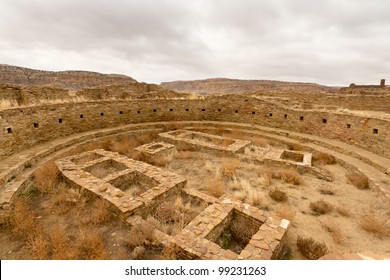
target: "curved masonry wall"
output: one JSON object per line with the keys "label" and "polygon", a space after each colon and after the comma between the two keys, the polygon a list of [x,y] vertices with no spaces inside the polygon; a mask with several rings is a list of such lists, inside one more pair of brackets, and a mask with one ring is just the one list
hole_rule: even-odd
{"label": "curved masonry wall", "polygon": [[386,120],[355,116],[342,113],[311,111],[300,111],[282,108],[274,105],[266,104],[254,98],[232,95],[218,97],[212,97],[204,99],[157,99],[102,101],[22,107],[0,111],[0,159],[11,155],[39,143],[80,132],[134,123],[165,121],[221,121],[245,123],[251,123],[321,136],[328,138],[336,138],[342,141],[360,146],[373,152],[390,158],[390,122]]}

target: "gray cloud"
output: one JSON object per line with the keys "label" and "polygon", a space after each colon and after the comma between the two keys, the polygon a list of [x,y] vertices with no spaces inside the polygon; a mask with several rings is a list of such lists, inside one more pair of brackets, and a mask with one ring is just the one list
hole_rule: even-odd
{"label": "gray cloud", "polygon": [[251,79],[270,79],[317,82],[322,84],[343,85],[351,83],[377,83],[380,78],[386,78],[390,71],[389,53],[390,45],[390,4],[385,0],[348,0],[344,1],[274,0],[261,1],[251,0],[234,1],[212,0],[183,1],[177,0],[118,0],[114,1],[92,0],[81,1],[77,0],[30,1],[26,0],[2,0],[0,4],[0,63],[4,63],[49,70],[81,69],[108,73],[113,72],[127,74],[141,81],[153,82],[214,77],[225,77]]}

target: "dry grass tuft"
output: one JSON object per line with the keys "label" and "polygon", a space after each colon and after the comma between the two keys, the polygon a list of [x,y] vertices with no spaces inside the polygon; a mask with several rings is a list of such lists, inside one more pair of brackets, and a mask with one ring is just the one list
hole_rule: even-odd
{"label": "dry grass tuft", "polygon": [[211,179],[206,183],[205,190],[207,193],[217,198],[218,198],[224,194],[225,194],[225,185],[224,181],[220,178],[216,176],[212,179]]}
{"label": "dry grass tuft", "polygon": [[154,241],[154,228],[152,224],[148,223],[142,223],[131,229],[129,233],[128,238],[126,241],[126,245],[130,247],[131,248],[137,248],[135,247],[146,245]]}
{"label": "dry grass tuft", "polygon": [[336,163],[336,162],[335,158],[331,155],[326,153],[320,152],[314,152],[312,156],[313,162],[317,162],[323,164],[332,165]]}
{"label": "dry grass tuft", "polygon": [[390,218],[384,214],[376,213],[372,206],[369,210],[362,215],[359,223],[361,227],[361,228],[370,233],[372,233],[378,236],[379,237],[385,237],[390,235],[390,226],[389,222]]}
{"label": "dry grass tuft", "polygon": [[230,227],[231,232],[235,239],[239,241],[240,242],[245,243],[249,242],[252,237],[256,232],[257,230],[249,225],[247,221],[243,218],[237,218],[239,219],[235,219],[232,223]]}
{"label": "dry grass tuft", "polygon": [[49,193],[53,191],[55,185],[59,178],[60,173],[57,167],[54,162],[55,161],[50,161],[37,169],[34,173],[35,187],[42,193]]}
{"label": "dry grass tuft", "polygon": [[239,166],[240,165],[240,161],[238,159],[234,159],[227,158],[223,159],[220,168],[221,173],[225,178],[229,179],[233,179]]}
{"label": "dry grass tuft", "polygon": [[319,192],[324,195],[335,195],[335,193],[333,189],[333,188],[325,186],[323,186],[319,188]]}
{"label": "dry grass tuft", "polygon": [[358,188],[359,189],[368,189],[369,187],[369,181],[367,176],[361,173],[350,171],[346,173],[346,175],[348,182],[352,184]]}
{"label": "dry grass tuft", "polygon": [[297,245],[299,250],[303,255],[309,259],[315,260],[318,259],[328,253],[328,249],[325,243],[316,241],[312,238],[304,238],[300,236],[298,236],[297,241]]}
{"label": "dry grass tuft", "polygon": [[11,220],[12,229],[13,233],[19,236],[24,239],[31,239],[38,235],[41,231],[40,225],[37,219],[31,210],[26,200],[19,197],[14,200],[12,215]]}
{"label": "dry grass tuft", "polygon": [[341,216],[346,217],[351,217],[352,215],[349,209],[344,206],[338,206],[336,209],[336,210]]}
{"label": "dry grass tuft", "polygon": [[44,260],[48,259],[50,252],[50,247],[48,241],[44,238],[43,234],[39,234],[32,237],[28,240],[26,245],[27,247],[32,253],[35,258],[40,260]]}
{"label": "dry grass tuft", "polygon": [[176,214],[176,212],[175,205],[172,204],[168,202],[163,202],[157,206],[155,210],[154,217],[159,221],[163,223],[165,223],[174,222]]}
{"label": "dry grass tuft", "polygon": [[108,222],[112,216],[110,211],[109,210],[109,206],[107,202],[101,199],[97,199],[94,203],[94,204],[89,214],[91,223],[95,225],[100,224],[102,224]]}
{"label": "dry grass tuft", "polygon": [[275,188],[270,190],[269,190],[268,194],[274,201],[281,202],[287,202],[288,198],[288,197],[286,193],[282,191],[277,188]]}
{"label": "dry grass tuft", "polygon": [[287,143],[287,148],[288,150],[301,151],[304,149],[302,144],[298,143],[289,143],[288,145]]}
{"label": "dry grass tuft", "polygon": [[261,194],[257,191],[256,190],[252,190],[248,193],[247,193],[245,201],[249,204],[253,206],[257,206],[257,207],[262,205],[262,198]]}
{"label": "dry grass tuft", "polygon": [[299,173],[296,170],[292,169],[283,169],[276,172],[273,175],[274,178],[279,178],[283,180],[284,182],[296,185],[301,185],[303,184],[303,180]]}
{"label": "dry grass tuft", "polygon": [[334,222],[329,220],[322,223],[322,227],[328,231],[332,238],[335,243],[340,244],[344,241],[344,238],[340,229],[340,227]]}
{"label": "dry grass tuft", "polygon": [[89,260],[103,260],[108,258],[108,251],[104,243],[104,239],[101,233],[95,230],[89,228],[84,231],[82,231],[81,238],[77,239],[76,242],[75,247],[78,253],[77,257],[80,259]]}
{"label": "dry grass tuft", "polygon": [[138,143],[136,139],[125,137],[127,138],[118,139],[114,141],[113,141],[111,150],[127,156],[131,156],[133,152],[133,149],[138,146]]}
{"label": "dry grass tuft", "polygon": [[321,215],[326,214],[332,211],[333,210],[333,206],[329,203],[321,199],[315,202],[311,202],[310,205],[309,204],[311,210],[315,212],[316,214]]}
{"label": "dry grass tuft", "polygon": [[69,239],[67,234],[64,228],[63,228],[58,225],[52,227],[50,236],[50,244],[52,251],[52,259],[58,260],[62,260],[71,259],[72,257],[72,253],[76,258],[76,253],[73,248],[69,246],[68,239]]}
{"label": "dry grass tuft", "polygon": [[296,214],[296,210],[290,205],[286,203],[284,203],[280,205],[276,208],[276,213],[280,218],[287,219],[291,221],[293,220]]}
{"label": "dry grass tuft", "polygon": [[66,183],[62,182],[50,195],[48,202],[48,207],[47,211],[54,212],[61,215],[66,213],[70,211],[77,203],[77,200],[76,193],[67,188]]}

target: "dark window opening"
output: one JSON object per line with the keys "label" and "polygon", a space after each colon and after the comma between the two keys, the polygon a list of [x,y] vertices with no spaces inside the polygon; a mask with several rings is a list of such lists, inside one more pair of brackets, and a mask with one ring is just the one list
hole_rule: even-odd
{"label": "dark window opening", "polygon": [[59,123],[62,123],[63,121],[62,117],[61,119],[60,117],[58,120]]}
{"label": "dark window opening", "polygon": [[374,128],[373,130],[373,134],[378,134],[378,129]]}
{"label": "dark window opening", "polygon": [[351,128],[351,124],[347,124],[347,128]]}
{"label": "dark window opening", "polygon": [[100,116],[104,116],[104,115],[103,111],[101,114],[100,112]]}
{"label": "dark window opening", "polygon": [[80,118],[83,118],[83,114],[82,115],[81,113]]}
{"label": "dark window opening", "polygon": [[39,126],[39,124],[37,123],[35,123],[33,124],[34,128],[38,128]]}
{"label": "dark window opening", "polygon": [[205,111],[205,109],[202,109],[202,111]]}
{"label": "dark window opening", "polygon": [[123,114],[123,111],[119,111],[119,114]]}
{"label": "dark window opening", "polygon": [[13,128],[9,127],[7,129],[6,127],[7,133],[12,133],[12,129]]}
{"label": "dark window opening", "polygon": [[138,114],[140,114],[140,111],[137,111]]}
{"label": "dark window opening", "polygon": [[303,121],[304,120],[304,116],[300,116],[300,121]]}
{"label": "dark window opening", "polygon": [[174,111],[172,110],[174,109],[169,109],[170,112]]}
{"label": "dark window opening", "polygon": [[188,107],[186,110],[187,111],[189,111]]}
{"label": "dark window opening", "polygon": [[284,116],[285,120],[288,116],[286,113]]}
{"label": "dark window opening", "polygon": [[154,109],[153,108],[153,112],[156,112],[158,110]]}
{"label": "dark window opening", "polygon": [[327,119],[322,119],[322,121],[325,125],[327,123]]}
{"label": "dark window opening", "polygon": [[238,110],[235,110],[235,113],[238,113]]}
{"label": "dark window opening", "polygon": [[252,114],[255,115],[255,111],[252,111]]}
{"label": "dark window opening", "polygon": [[218,109],[218,112],[221,112],[221,109]]}
{"label": "dark window opening", "polygon": [[273,113],[269,113],[269,116],[272,117],[273,115]]}

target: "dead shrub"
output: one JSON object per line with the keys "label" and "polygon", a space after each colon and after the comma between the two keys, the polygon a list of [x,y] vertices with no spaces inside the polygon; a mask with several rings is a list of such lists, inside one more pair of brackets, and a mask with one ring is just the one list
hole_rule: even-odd
{"label": "dead shrub", "polygon": [[156,207],[155,211],[154,216],[158,221],[165,223],[173,222],[175,220],[176,212],[175,206],[173,204],[166,202],[164,202],[162,203]]}
{"label": "dead shrub", "polygon": [[105,246],[103,236],[97,231],[89,228],[82,231],[81,238],[77,239],[75,247],[77,250],[78,255],[77,258],[85,260],[102,260],[107,259],[109,255],[107,250]]}
{"label": "dead shrub", "polygon": [[50,253],[50,249],[48,241],[47,241],[43,235],[44,234],[39,234],[37,235],[29,238],[26,245],[29,250],[32,251],[33,257],[40,260],[44,260],[48,259]]}
{"label": "dead shrub", "polygon": [[378,236],[379,237],[385,237],[390,235],[390,229],[389,220],[390,218],[384,214],[376,213],[373,207],[372,207],[362,215],[359,223],[361,227],[361,228],[370,233],[372,233]]}
{"label": "dead shrub", "polygon": [[276,208],[276,213],[280,218],[287,219],[291,221],[293,220],[296,214],[296,210],[290,205],[286,203],[284,203],[280,205]]}
{"label": "dead shrub", "polygon": [[222,175],[228,179],[233,179],[233,178],[235,175],[236,171],[240,164],[240,161],[237,159],[223,159],[220,167],[221,173]]}
{"label": "dead shrub", "polygon": [[50,231],[50,244],[52,251],[52,259],[58,260],[62,260],[71,259],[71,255],[75,253],[73,250],[73,248],[69,246],[68,240],[69,238],[64,228],[59,226],[58,224],[54,226],[53,226]]}
{"label": "dead shrub", "polygon": [[335,195],[333,188],[329,187],[322,186],[321,188],[320,186],[319,192],[324,195]]}
{"label": "dead shrub", "polygon": [[299,250],[303,255],[309,259],[315,260],[318,259],[328,253],[328,249],[325,243],[316,241],[312,238],[304,238],[300,236],[298,236],[297,241],[297,246]]}
{"label": "dead shrub", "polygon": [[255,206],[261,206],[262,204],[262,198],[261,194],[257,191],[256,190],[252,190],[246,194],[246,198],[245,201],[249,204]]}
{"label": "dead shrub", "polygon": [[14,202],[12,211],[11,220],[12,229],[13,233],[25,239],[34,238],[37,234],[41,232],[40,225],[36,217],[31,210],[26,200],[22,198],[17,197]]}
{"label": "dead shrub", "polygon": [[346,173],[346,175],[348,182],[352,184],[358,188],[359,189],[368,189],[369,187],[369,180],[367,176],[361,173],[350,171]]}
{"label": "dead shrub", "polygon": [[218,198],[224,194],[225,192],[225,183],[218,177],[213,178],[215,179],[210,179],[206,184],[205,189],[207,193],[217,198]]}
{"label": "dead shrub", "polygon": [[61,183],[56,190],[53,191],[50,195],[50,197],[48,201],[48,207],[47,211],[54,212],[61,215],[66,213],[70,211],[72,207],[76,205],[77,201],[74,197],[74,193],[72,190],[70,193],[68,188],[67,188],[65,183]]}
{"label": "dead shrub", "polygon": [[313,162],[316,162],[329,165],[332,165],[336,163],[335,157],[331,155],[326,153],[320,152],[315,152],[312,154],[312,158]]}
{"label": "dead shrub", "polygon": [[124,155],[128,156],[132,155],[132,152],[134,148],[138,146],[138,143],[136,139],[127,137],[125,138],[119,139],[114,141],[112,144],[112,151],[114,151]]}
{"label": "dead shrub", "polygon": [[90,220],[92,224],[96,225],[105,223],[109,221],[111,217],[111,212],[109,211],[109,207],[108,203],[101,199],[97,199],[94,203],[91,210],[90,215]]}
{"label": "dead shrub", "polygon": [[128,238],[126,241],[126,245],[131,248],[135,248],[138,246],[148,245],[150,243],[154,241],[154,228],[152,224],[148,223],[142,223],[136,226],[135,226],[130,230]]}
{"label": "dead shrub", "polygon": [[336,210],[340,215],[344,217],[348,217],[352,216],[350,210],[344,206],[338,206],[336,209]]}
{"label": "dead shrub", "polygon": [[289,143],[288,142],[287,147],[288,150],[301,151],[303,150],[303,145],[299,143]]}
{"label": "dead shrub", "polygon": [[37,169],[34,173],[35,187],[42,193],[49,193],[53,191],[55,185],[59,178],[60,173],[57,167],[54,162],[55,161],[50,161]]}
{"label": "dead shrub", "polygon": [[333,209],[332,205],[327,202],[323,200],[319,200],[315,202],[311,202],[309,206],[311,207],[309,208],[317,214],[320,215],[326,214],[332,211]]}
{"label": "dead shrub", "polygon": [[240,242],[245,243],[249,242],[253,235],[257,232],[256,228],[249,226],[245,219],[241,218],[237,219],[235,219],[235,221],[231,223],[230,230],[235,239]]}
{"label": "dead shrub", "polygon": [[332,238],[335,243],[340,244],[342,243],[344,239],[341,231],[339,226],[335,223],[329,220],[322,223],[322,227],[328,231]]}
{"label": "dead shrub", "polygon": [[270,190],[269,190],[268,194],[274,201],[281,202],[287,202],[288,198],[288,197],[286,193],[282,191],[277,188],[275,188]]}
{"label": "dead shrub", "polygon": [[273,175],[274,177],[282,179],[284,182],[296,185],[300,185],[303,184],[303,180],[300,175],[296,170],[292,169],[283,169],[281,170],[280,170]]}

